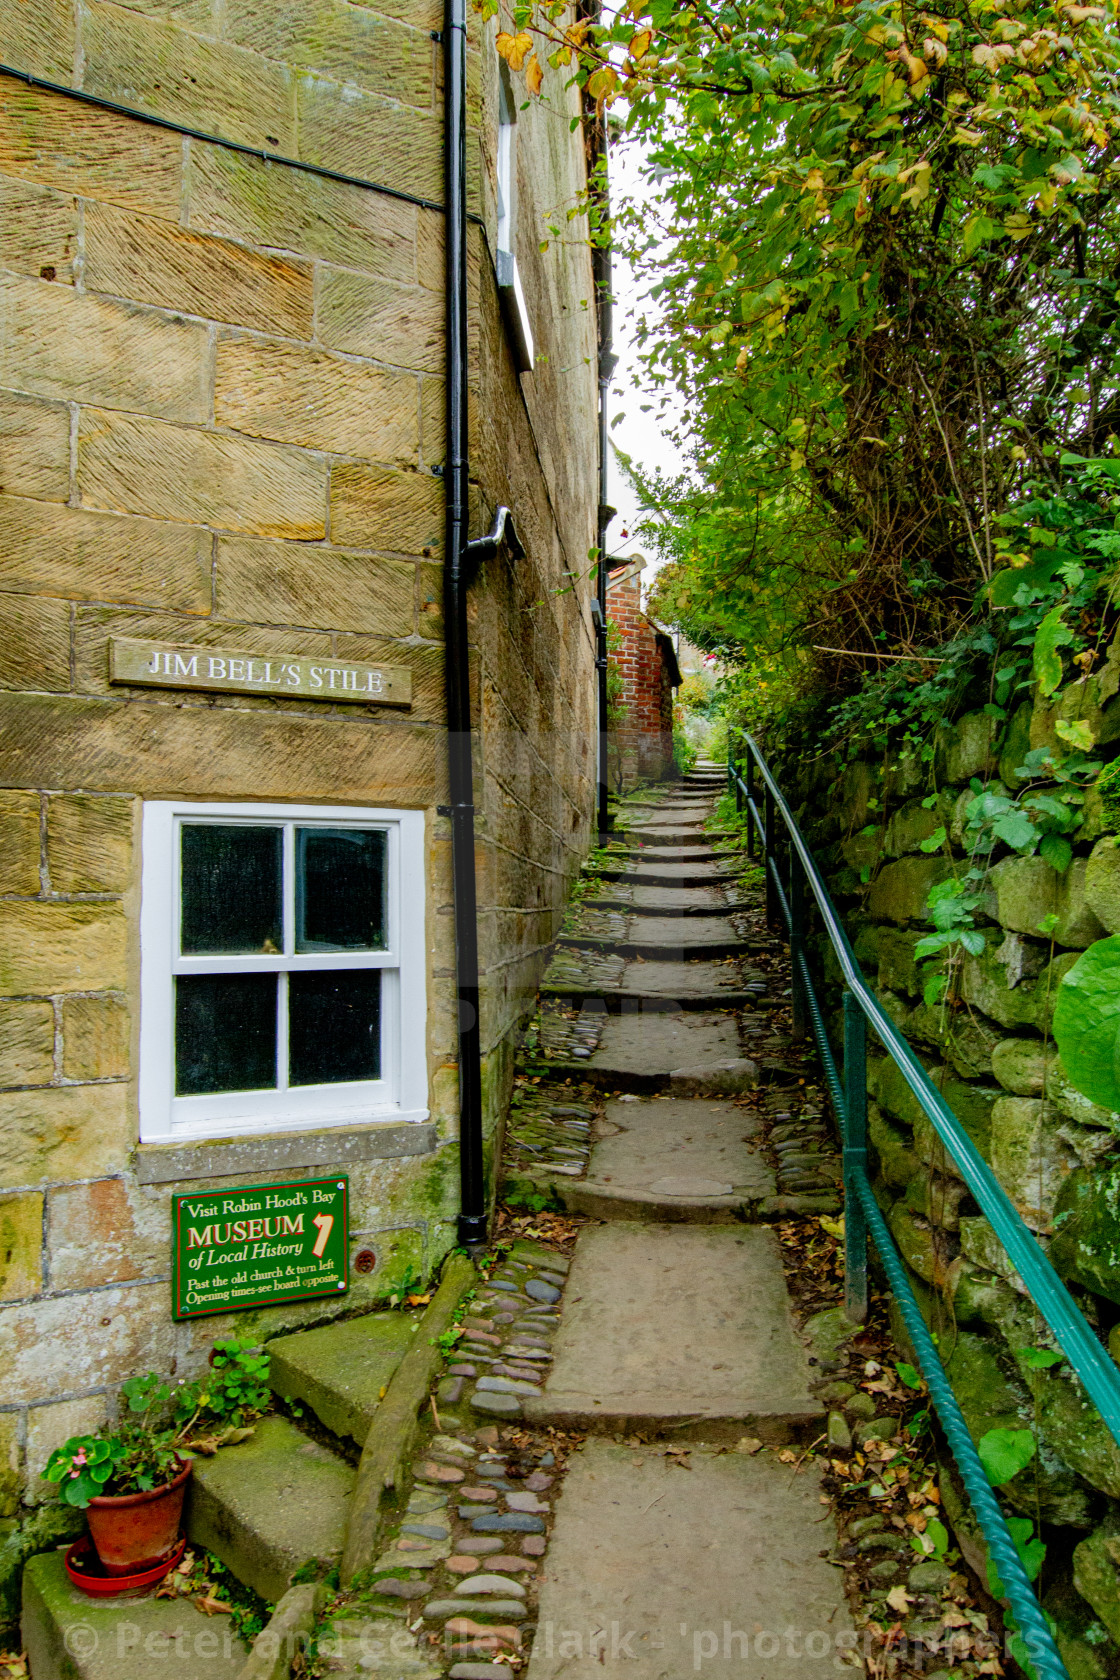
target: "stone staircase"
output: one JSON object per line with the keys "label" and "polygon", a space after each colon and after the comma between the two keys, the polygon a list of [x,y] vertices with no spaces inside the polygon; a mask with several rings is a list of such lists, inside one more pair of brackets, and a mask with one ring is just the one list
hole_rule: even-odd
{"label": "stone staircase", "polygon": [[[184,1523],[189,1544],[213,1552],[236,1578],[274,1605],[290,1593],[293,1575],[321,1578],[340,1563],[362,1455],[409,1352],[419,1369],[394,1408],[398,1424],[413,1419],[438,1355],[416,1356],[439,1328],[423,1310],[411,1312],[376,1312],[276,1338],[269,1343],[272,1389],[288,1407],[261,1420],[250,1440],[195,1460]],[[69,1586],[60,1551],[31,1559],[25,1572],[23,1634],[34,1680],[161,1680],[165,1672],[186,1680],[248,1676],[261,1680],[271,1674],[219,1625],[218,1631],[185,1600],[145,1598],[97,1602]],[[383,1455],[392,1461],[394,1442]]]}

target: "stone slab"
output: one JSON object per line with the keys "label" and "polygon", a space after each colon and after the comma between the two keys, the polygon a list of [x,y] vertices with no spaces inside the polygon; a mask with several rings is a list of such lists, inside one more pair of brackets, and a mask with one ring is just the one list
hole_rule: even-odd
{"label": "stone slab", "polygon": [[[856,1642],[844,1597],[842,1572],[819,1556],[832,1542],[831,1524],[821,1522],[818,1478],[808,1465],[796,1475],[766,1451],[753,1457],[692,1449],[689,1471],[681,1471],[662,1452],[591,1439],[571,1459],[542,1587],[539,1620],[526,1680],[600,1680],[604,1674],[625,1674],[631,1680],[677,1680],[696,1672],[720,1680],[751,1674],[770,1680],[801,1680],[807,1672],[840,1670],[842,1649]],[[806,1639],[814,1659],[806,1662]]]}
{"label": "stone slab", "polygon": [[717,914],[725,908],[722,896],[717,889],[707,886],[665,886],[637,885],[633,889],[630,901],[634,911],[659,913],[674,912],[686,916]]}
{"label": "stone slab", "polygon": [[728,991],[739,994],[742,987],[742,979],[738,964],[733,961],[707,961],[679,962],[652,960],[626,964],[618,990],[624,995],[637,997],[686,998]]}
{"label": "stone slab", "polygon": [[373,1313],[314,1329],[272,1339],[267,1346],[271,1357],[270,1383],[274,1391],[286,1399],[306,1402],[326,1427],[363,1445],[380,1401],[391,1378],[414,1340],[418,1320],[400,1312]]}
{"label": "stone slab", "polygon": [[564,1422],[592,1428],[671,1428],[675,1440],[694,1425],[708,1437],[745,1432],[747,1423],[763,1438],[784,1439],[799,1426],[823,1415],[809,1392],[807,1355],[793,1327],[777,1239],[767,1228],[617,1223],[587,1228],[579,1238],[565,1296],[564,1313],[554,1347],[555,1360],[542,1395],[523,1400],[524,1415],[532,1422]]}
{"label": "stone slab", "polygon": [[228,1177],[317,1167],[340,1168],[360,1161],[396,1158],[431,1153],[437,1146],[436,1125],[429,1122],[373,1122],[366,1125],[225,1141],[166,1145],[140,1145],[135,1156],[136,1177],[140,1184],[174,1183],[217,1177]]}
{"label": "stone slab", "polygon": [[696,1012],[677,1016],[660,1014],[656,1016],[629,1015],[611,1016],[605,1022],[598,1048],[583,1066],[600,1075],[633,1076],[644,1080],[665,1079],[679,1067],[693,1068],[702,1063],[716,1064],[742,1055],[736,1019],[733,1014]]}
{"label": "stone slab", "polygon": [[189,1601],[158,1600],[150,1595],[102,1602],[72,1587],[65,1572],[62,1551],[39,1554],[27,1561],[23,1581],[22,1637],[34,1680],[237,1680],[248,1658],[247,1649],[233,1633],[227,1617],[203,1617]]}
{"label": "stone slab", "polygon": [[593,1145],[587,1178],[579,1188],[600,1186],[621,1196],[637,1200],[691,1205],[714,1203],[728,1208],[777,1192],[774,1174],[748,1139],[757,1126],[750,1114],[728,1102],[660,1097],[627,1103],[611,1102],[606,1105],[606,1119],[618,1132],[600,1139]]}
{"label": "stone slab", "polygon": [[716,915],[687,917],[644,915],[630,918],[629,940],[643,948],[663,948],[667,956],[678,949],[685,957],[690,950],[700,951],[716,948],[731,955],[742,943],[729,917]]}
{"label": "stone slab", "polygon": [[243,1444],[222,1449],[213,1458],[196,1460],[189,1495],[186,1528],[189,1540],[214,1552],[240,1579],[274,1604],[289,1587],[291,1575],[310,1559],[333,1563],[341,1554],[348,1502],[357,1474],[342,1458],[302,1434],[294,1425],[282,1417],[267,1417],[258,1424],[253,1437]]}

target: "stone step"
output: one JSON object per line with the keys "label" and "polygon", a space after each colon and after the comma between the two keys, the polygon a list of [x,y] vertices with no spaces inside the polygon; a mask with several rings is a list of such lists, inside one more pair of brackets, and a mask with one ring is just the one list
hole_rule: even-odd
{"label": "stone step", "polygon": [[722,885],[704,884],[694,887],[675,885],[669,887],[653,886],[644,883],[619,890],[608,887],[583,901],[594,906],[625,909],[636,915],[710,916],[728,913],[726,890]]}
{"label": "stone step", "polygon": [[700,1223],[734,1223],[763,1216],[777,1189],[775,1174],[753,1144],[759,1126],[754,1116],[728,1102],[661,1097],[608,1103],[599,1130],[603,1133],[593,1145],[586,1179],[557,1180],[556,1191],[568,1209],[602,1219]]}
{"label": "stone step", "polygon": [[684,918],[647,914],[643,916],[631,916],[626,936],[618,948],[627,947],[627,954],[673,961],[715,958],[738,955],[745,946],[728,916],[715,916]]}
{"label": "stone step", "polygon": [[369,1313],[315,1329],[273,1338],[267,1345],[271,1360],[271,1386],[282,1398],[307,1404],[329,1431],[363,1445],[384,1390],[413,1341],[421,1316],[396,1312]]}
{"label": "stone step", "polygon": [[565,1307],[554,1349],[555,1358],[542,1394],[523,1399],[524,1414],[532,1423],[606,1431],[668,1432],[675,1442],[690,1435],[709,1441],[735,1440],[748,1431],[770,1441],[788,1440],[822,1418],[820,1404],[810,1395],[808,1355],[794,1329],[776,1234],[766,1227],[612,1222],[586,1228],[579,1237],[565,1295]]}
{"label": "stone step", "polygon": [[591,1439],[572,1455],[542,1591],[527,1680],[601,1680],[604,1675],[650,1680],[702,1675],[712,1680],[765,1676],[765,1680],[803,1680],[814,1672],[843,1674],[857,1641],[845,1597],[844,1571],[826,1561],[833,1530],[822,1518],[820,1474],[809,1464],[796,1475],[771,1452],[751,1456],[693,1448],[683,1473],[666,1450]]}
{"label": "stone step", "polygon": [[714,886],[723,883],[734,884],[737,872],[722,863],[717,857],[704,855],[693,860],[649,862],[603,870],[600,874],[603,880],[614,883],[673,888]]}
{"label": "stone step", "polygon": [[62,1550],[35,1555],[25,1564],[22,1592],[22,1634],[32,1680],[237,1680],[250,1653],[232,1631],[228,1616],[201,1616],[191,1602],[146,1596],[98,1600],[72,1586],[64,1568]]}
{"label": "stone step", "polygon": [[598,1046],[586,1061],[553,1064],[560,1075],[573,1074],[602,1088],[648,1093],[667,1090],[681,1096],[715,1096],[751,1090],[759,1081],[759,1066],[743,1054],[735,1015],[729,1012],[675,1014],[623,1014],[606,1016]]}
{"label": "stone step", "polygon": [[293,1573],[311,1559],[328,1568],[341,1557],[348,1504],[357,1472],[339,1455],[307,1437],[285,1417],[268,1416],[257,1425],[252,1439],[195,1461],[187,1504],[186,1531],[190,1542],[214,1552],[239,1579],[274,1604],[287,1589]]}

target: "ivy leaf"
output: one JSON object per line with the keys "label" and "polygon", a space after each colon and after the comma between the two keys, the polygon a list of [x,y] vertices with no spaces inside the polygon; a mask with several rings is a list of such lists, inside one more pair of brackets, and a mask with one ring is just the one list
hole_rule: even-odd
{"label": "ivy leaf", "polygon": [[1043,836],[1039,846],[1039,854],[1049,865],[1059,873],[1064,873],[1072,860],[1072,847],[1068,839],[1058,835],[1048,834]]}
{"label": "ivy leaf", "polygon": [[1084,753],[1090,751],[1094,745],[1090,722],[1086,719],[1060,720],[1056,723],[1056,732],[1061,740]]}
{"label": "ivy leaf", "polygon": [[1000,1487],[1021,1471],[1036,1456],[1036,1442],[1031,1430],[996,1428],[985,1433],[977,1443],[977,1450],[987,1477],[993,1487]]}
{"label": "ivy leaf", "polygon": [[914,1390],[920,1389],[922,1385],[922,1379],[920,1374],[914,1366],[905,1362],[896,1362],[895,1369],[901,1381],[908,1387]]}
{"label": "ivy leaf", "polygon": [[1032,1369],[1046,1369],[1063,1362],[1064,1355],[1054,1350],[1038,1347],[1033,1347],[1020,1350],[1020,1357],[1025,1365]]}
{"label": "ivy leaf", "polygon": [[944,933],[936,933],[922,937],[914,947],[914,960],[920,960],[941,950],[951,942],[951,935]]}
{"label": "ivy leaf", "polygon": [[1111,936],[1093,943],[1078,959],[1059,985],[1054,1017],[1054,1036],[1067,1076],[1078,1091],[1093,1102],[1109,1110],[1120,1110],[1120,936]]}
{"label": "ivy leaf", "polygon": [[992,830],[994,835],[1017,851],[1032,850],[1039,839],[1038,831],[1028,815],[1023,810],[1015,809],[993,823]]}
{"label": "ivy leaf", "polygon": [[933,975],[926,980],[923,989],[923,1001],[926,1006],[931,1008],[936,1006],[940,1001],[947,987],[948,978],[945,974],[939,973]]}
{"label": "ivy leaf", "polygon": [[941,849],[946,839],[946,829],[942,826],[936,829],[933,833],[920,843],[920,850],[925,853],[933,853]]}
{"label": "ivy leaf", "polygon": [[1043,619],[1035,636],[1033,664],[1034,674],[1038,682],[1040,694],[1045,697],[1053,693],[1061,682],[1063,673],[1062,661],[1058,648],[1072,644],[1073,633],[1063,620],[1063,606],[1055,606]]}
{"label": "ivy leaf", "polygon": [[[1007,1517],[1007,1526],[1028,1579],[1032,1581],[1037,1577],[1046,1555],[1045,1542],[1033,1534],[1033,1522],[1027,1517]],[[994,1598],[1004,1597],[1004,1589],[992,1560],[989,1557],[987,1564],[988,1583]]]}
{"label": "ivy leaf", "polygon": [[959,935],[961,946],[972,955],[979,955],[985,950],[985,934],[979,929],[963,929]]}

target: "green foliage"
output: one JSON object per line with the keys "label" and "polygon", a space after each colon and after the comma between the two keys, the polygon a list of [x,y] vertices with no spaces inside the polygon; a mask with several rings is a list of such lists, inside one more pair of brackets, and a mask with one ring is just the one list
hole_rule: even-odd
{"label": "green foliage", "polygon": [[[1009,1516],[1006,1520],[1012,1540],[1029,1581],[1037,1579],[1046,1555],[1046,1545],[1042,1539],[1034,1534],[1034,1524],[1030,1518]],[[993,1597],[999,1599],[1005,1596],[1004,1588],[993,1562],[989,1556],[987,1563],[987,1577],[989,1589]]]}
{"label": "green foliage", "polygon": [[908,1387],[914,1390],[920,1390],[923,1384],[923,1380],[919,1371],[912,1365],[906,1362],[896,1362],[895,1369],[901,1381]]}
{"label": "green foliage", "polygon": [[1075,1087],[1093,1102],[1109,1110],[1120,1110],[1120,936],[1112,936],[1098,941],[1084,951],[1061,981],[1054,1011],[1054,1036],[1066,1073]]}
{"label": "green foliage", "polygon": [[983,1435],[977,1444],[977,1450],[987,1477],[993,1487],[1000,1487],[1021,1471],[1035,1456],[1037,1448],[1033,1433],[1029,1430],[994,1428]]}
{"label": "green foliage", "polygon": [[1024,1364],[1031,1369],[1048,1369],[1064,1362],[1064,1355],[1056,1350],[1040,1347],[1033,1347],[1020,1350],[1019,1356]]}

